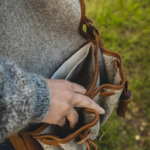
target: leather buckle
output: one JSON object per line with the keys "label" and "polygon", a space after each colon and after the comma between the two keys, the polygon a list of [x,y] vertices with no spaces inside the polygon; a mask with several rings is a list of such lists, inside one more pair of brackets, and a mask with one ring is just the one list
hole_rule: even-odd
{"label": "leather buckle", "polygon": [[96,30],[99,35],[98,27],[97,29],[91,22],[87,22],[93,27],[91,28],[94,28],[95,32]]}
{"label": "leather buckle", "polygon": [[85,19],[84,24],[85,24],[87,29],[86,30],[86,36],[88,40],[93,42],[94,43],[98,42],[103,48],[103,44],[100,38],[100,36],[99,29],[97,28],[93,25],[93,21],[85,16]]}
{"label": "leather buckle", "polygon": [[85,24],[87,28],[87,31],[86,32],[88,33],[87,37],[88,35],[91,40],[96,40],[96,36],[99,36],[99,32],[98,27],[97,29],[89,19],[85,18]]}

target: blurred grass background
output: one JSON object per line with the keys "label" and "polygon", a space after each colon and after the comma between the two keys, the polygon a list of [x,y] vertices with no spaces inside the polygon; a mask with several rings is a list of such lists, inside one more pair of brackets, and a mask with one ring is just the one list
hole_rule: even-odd
{"label": "blurred grass background", "polygon": [[97,141],[98,149],[99,150],[150,150],[150,45],[150,0],[89,0],[85,0],[86,8],[86,15],[94,21],[94,25],[99,28],[102,40],[105,47],[110,50],[115,51],[121,54],[123,58],[124,64],[124,69],[125,75],[129,80],[129,88],[132,92],[132,100],[128,106],[128,108],[125,119],[118,117],[115,109],[114,111],[109,119],[106,123],[102,128],[104,135],[103,139],[98,143]]}

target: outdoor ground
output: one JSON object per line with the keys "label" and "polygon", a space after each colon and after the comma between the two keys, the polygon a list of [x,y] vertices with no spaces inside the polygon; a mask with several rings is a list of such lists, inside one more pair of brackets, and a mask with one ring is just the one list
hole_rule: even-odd
{"label": "outdoor ground", "polygon": [[85,0],[86,6],[86,15],[94,21],[94,25],[100,29],[101,38],[105,47],[110,50],[115,51],[121,54],[123,58],[124,64],[124,69],[125,75],[129,80],[129,88],[132,92],[132,100],[129,104],[125,120],[121,118],[116,115],[116,109],[113,113],[102,129],[104,133],[104,136],[101,142],[97,143],[98,147],[98,150],[150,150],[150,45],[150,0]]}

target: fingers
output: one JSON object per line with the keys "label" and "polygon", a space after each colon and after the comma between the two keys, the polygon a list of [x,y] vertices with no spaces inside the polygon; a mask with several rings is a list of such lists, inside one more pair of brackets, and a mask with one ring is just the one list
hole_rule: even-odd
{"label": "fingers", "polygon": [[75,83],[71,83],[72,85],[72,91],[76,93],[85,94],[86,93],[86,89],[82,86]]}
{"label": "fingers", "polygon": [[105,112],[105,110],[101,107],[88,97],[84,95],[80,94],[76,94],[78,93],[74,94],[73,100],[74,98],[73,102],[74,100],[74,107],[82,107],[92,109],[96,111],[100,114],[104,114]]}
{"label": "fingers", "polygon": [[59,121],[58,125],[60,126],[64,126],[66,123],[66,118],[64,117]]}
{"label": "fingers", "polygon": [[70,127],[73,128],[74,128],[76,124],[78,121],[78,114],[75,109],[72,109],[68,115],[66,116],[68,120],[70,123]]}

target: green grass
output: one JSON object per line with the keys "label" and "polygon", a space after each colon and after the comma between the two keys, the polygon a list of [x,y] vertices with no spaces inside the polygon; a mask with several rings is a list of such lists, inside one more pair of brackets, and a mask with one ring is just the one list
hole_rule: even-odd
{"label": "green grass", "polygon": [[[126,116],[126,118],[124,119],[117,117],[115,109],[114,111],[109,119],[106,123],[102,128],[105,135],[101,141],[102,142],[97,142],[98,148],[100,150],[150,150],[150,45],[150,0],[89,0],[85,0],[86,6],[86,15],[94,21],[94,25],[99,28],[102,40],[105,47],[110,50],[115,51],[121,54],[123,58],[124,64],[124,69],[125,75],[129,80],[129,88],[132,92],[132,102],[130,102]],[[137,139],[137,135],[141,138]]]}

